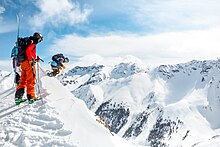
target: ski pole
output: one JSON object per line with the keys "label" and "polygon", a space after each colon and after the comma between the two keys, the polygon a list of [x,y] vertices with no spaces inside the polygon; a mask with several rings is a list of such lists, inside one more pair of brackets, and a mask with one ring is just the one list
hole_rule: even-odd
{"label": "ski pole", "polygon": [[38,94],[40,95],[42,104],[43,104],[43,99],[42,94],[40,88],[39,81],[40,83],[40,78],[39,67],[39,63],[37,61],[37,80]]}
{"label": "ski pole", "polygon": [[43,60],[38,56],[37,55],[37,59],[41,61],[42,62],[44,62],[44,60]]}
{"label": "ski pole", "polygon": [[18,28],[17,33],[17,41],[16,45],[18,48],[18,43],[20,30],[20,16],[17,14],[16,13],[17,19],[17,30]]}

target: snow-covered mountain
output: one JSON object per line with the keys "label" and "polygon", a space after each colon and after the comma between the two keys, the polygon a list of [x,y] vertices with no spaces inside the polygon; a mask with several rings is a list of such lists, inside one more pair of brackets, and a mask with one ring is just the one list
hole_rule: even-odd
{"label": "snow-covered mountain", "polygon": [[[100,119],[92,112],[88,110],[84,102],[74,97],[72,93],[55,78],[45,77],[43,73],[40,82],[41,91],[40,93],[43,97],[43,101],[38,101],[33,104],[29,105],[27,103],[23,103],[17,107],[14,103],[15,86],[13,86],[13,73],[8,73],[2,77],[0,81],[0,87],[5,86],[0,92],[0,146],[5,147],[28,147],[32,146],[53,147],[90,147],[119,147],[123,146],[130,147],[136,147],[127,141],[113,134],[101,123],[99,123]],[[4,82],[8,80],[8,84]]]}
{"label": "snow-covered mountain", "polygon": [[103,117],[105,121],[109,126],[112,132],[116,133],[123,138],[132,142],[138,145],[149,146],[202,146],[208,142],[212,142],[216,146],[220,146],[220,118],[218,117],[220,110],[220,61],[216,60],[210,61],[193,61],[186,63],[174,65],[162,65],[153,69],[149,69],[131,58],[130,60],[123,61],[113,66],[107,66],[103,64],[96,64],[88,66],[77,66],[68,71],[60,81],[65,86],[78,98],[82,100],[86,103],[87,107],[98,115]]}
{"label": "snow-covered mountain", "polygon": [[[0,87],[4,87],[0,92],[0,127],[2,131],[0,133],[0,146],[66,146],[89,147],[115,147],[128,146],[175,147],[179,146],[188,147],[204,147],[209,146],[216,147],[220,146],[220,120],[219,116],[220,108],[220,61],[216,60],[210,61],[193,61],[186,63],[171,65],[162,65],[153,69],[146,66],[138,59],[132,56],[128,56],[123,59],[112,60],[113,64],[109,64],[110,60],[108,58],[108,64],[101,64],[101,59],[97,63],[86,66],[77,66],[71,67],[62,75],[57,78],[42,77],[40,85],[44,99],[43,103],[39,101],[32,105],[25,104],[20,106],[14,106],[13,100],[15,89],[13,86],[13,74],[7,72],[2,76],[0,76]],[[104,125],[98,122],[99,118],[103,119]],[[113,137],[107,128],[109,128],[114,134]]]}

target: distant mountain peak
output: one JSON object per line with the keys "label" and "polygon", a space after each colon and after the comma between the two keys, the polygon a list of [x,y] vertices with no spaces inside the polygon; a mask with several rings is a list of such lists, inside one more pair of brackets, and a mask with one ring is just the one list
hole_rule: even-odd
{"label": "distant mountain peak", "polygon": [[[76,75],[72,75],[72,79],[76,81],[78,86],[73,88],[68,87],[76,97],[83,100],[91,110],[102,116],[113,132],[117,133],[128,140],[131,140],[140,145],[139,140],[143,145],[158,146],[169,146],[169,141],[178,140],[178,144],[183,146],[187,144],[186,142],[191,142],[190,145],[194,145],[197,139],[201,138],[195,134],[203,132],[197,125],[204,129],[209,130],[205,138],[211,138],[211,134],[220,135],[213,130],[210,125],[215,128],[220,128],[220,121],[216,120],[216,114],[220,112],[220,107],[216,107],[220,104],[218,88],[220,88],[220,75],[220,65],[218,60],[207,60],[203,61],[193,60],[189,62],[170,65],[161,65],[151,70],[137,58],[132,56],[127,56],[111,64],[106,64],[85,66],[85,73]],[[194,123],[192,124],[189,119],[192,119]],[[195,141],[193,138],[197,138]]]}

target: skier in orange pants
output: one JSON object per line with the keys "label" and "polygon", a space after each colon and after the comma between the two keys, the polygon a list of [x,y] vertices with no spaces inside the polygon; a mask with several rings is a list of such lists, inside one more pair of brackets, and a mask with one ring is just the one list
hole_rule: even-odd
{"label": "skier in orange pants", "polygon": [[36,101],[35,89],[34,88],[36,82],[35,81],[36,74],[35,63],[38,62],[39,62],[39,58],[37,58],[36,53],[36,44],[37,44],[43,40],[43,38],[41,34],[37,32],[33,34],[35,35],[30,37],[31,42],[26,49],[26,55],[23,62],[21,62],[21,73],[20,82],[16,90],[15,97],[15,103],[18,104],[23,101],[22,96],[23,98],[25,88],[26,88],[27,98],[30,104]]}

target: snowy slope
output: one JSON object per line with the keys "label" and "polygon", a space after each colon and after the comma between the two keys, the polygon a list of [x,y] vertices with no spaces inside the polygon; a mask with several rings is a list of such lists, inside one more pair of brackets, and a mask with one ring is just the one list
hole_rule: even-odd
{"label": "snowy slope", "polygon": [[[19,106],[15,106],[13,101],[14,97],[15,89],[12,84],[6,87],[5,90],[1,90],[0,95],[0,131],[0,146],[23,146],[21,147],[30,146],[57,146],[86,147],[90,146],[91,147],[118,147],[122,146],[135,147],[123,139],[122,139],[116,135],[112,136],[108,129],[107,129],[101,124],[96,121],[96,118],[92,112],[87,109],[83,101],[77,99],[55,78],[45,77],[41,78],[42,86],[41,90],[44,97],[43,102],[39,101],[31,105],[24,103]],[[9,79],[13,81],[13,76],[6,76],[5,79]]]}
{"label": "snowy slope", "polygon": [[[13,75],[12,74],[6,71],[4,71],[0,70],[0,89],[3,91],[7,89],[11,86],[11,83],[13,83],[13,77],[12,79]],[[11,78],[8,78],[9,77]]]}
{"label": "snowy slope", "polygon": [[139,145],[160,146],[204,146],[210,142],[213,146],[219,146],[220,142],[219,131],[217,131],[220,127],[220,120],[218,117],[220,110],[220,95],[219,91],[220,75],[219,60],[207,61],[193,61],[186,63],[174,65],[162,65],[151,70],[145,67],[134,58],[129,58],[128,60],[124,60],[112,66],[106,65],[105,64],[75,67],[65,74],[61,81],[77,98],[81,99],[86,103],[87,107],[98,115],[104,117],[105,122],[109,125],[111,130],[124,138]]}
{"label": "snowy slope", "polygon": [[[121,60],[113,61],[111,65],[109,59],[107,64],[93,64],[86,66],[76,66],[73,68],[69,67],[65,74],[61,75],[57,78],[41,77],[41,91],[44,97],[44,105],[40,100],[32,105],[23,104],[20,106],[15,106],[13,101],[15,90],[13,86],[13,74],[2,71],[2,76],[0,76],[0,130],[0,146],[51,146],[104,147],[134,146],[171,147],[181,146],[204,147],[209,146],[216,147],[220,146],[220,121],[219,117],[220,107],[220,61],[216,60],[210,61],[193,61],[186,63],[171,65],[164,65],[151,69],[147,68],[141,61],[134,57],[128,56]],[[108,129],[98,122],[98,116],[101,116],[110,129],[116,135],[112,136]]]}

